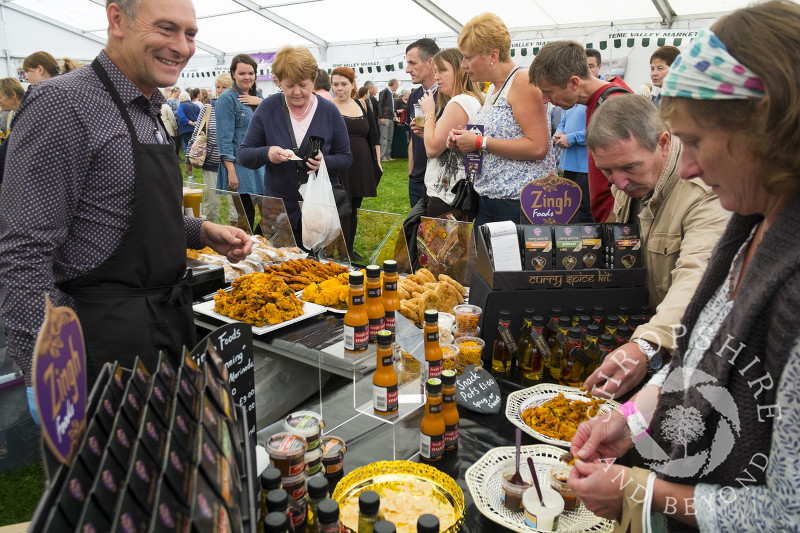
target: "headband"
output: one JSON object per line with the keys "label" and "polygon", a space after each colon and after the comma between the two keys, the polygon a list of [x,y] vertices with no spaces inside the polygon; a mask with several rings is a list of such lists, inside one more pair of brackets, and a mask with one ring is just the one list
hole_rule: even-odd
{"label": "headband", "polygon": [[678,56],[664,79],[661,96],[697,99],[726,100],[747,99],[759,99],[765,96],[763,81],[751,70],[729,54],[724,44],[711,30],[701,30],[692,42],[690,50]]}

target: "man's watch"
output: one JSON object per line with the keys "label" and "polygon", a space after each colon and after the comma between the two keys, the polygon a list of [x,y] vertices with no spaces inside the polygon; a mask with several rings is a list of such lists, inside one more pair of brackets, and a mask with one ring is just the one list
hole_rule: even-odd
{"label": "man's watch", "polygon": [[486,152],[487,148],[487,141],[489,137],[490,136],[483,136],[481,146],[481,150],[482,152]]}
{"label": "man's watch", "polygon": [[663,360],[661,356],[651,343],[641,338],[631,340],[636,343],[647,357],[648,359],[648,364],[651,369],[656,370],[660,369],[663,364]]}

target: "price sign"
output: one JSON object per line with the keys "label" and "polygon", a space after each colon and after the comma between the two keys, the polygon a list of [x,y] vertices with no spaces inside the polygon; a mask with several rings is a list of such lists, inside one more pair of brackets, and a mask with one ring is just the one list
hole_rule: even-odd
{"label": "price sign", "polygon": [[496,414],[500,412],[502,400],[499,385],[491,375],[484,369],[475,365],[469,365],[463,371],[462,375],[457,377],[456,386],[456,401],[458,405],[479,413],[490,414]]}

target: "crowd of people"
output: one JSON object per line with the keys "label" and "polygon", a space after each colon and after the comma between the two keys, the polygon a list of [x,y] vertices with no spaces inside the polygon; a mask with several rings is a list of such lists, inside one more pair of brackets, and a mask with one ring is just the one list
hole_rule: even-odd
{"label": "crowd of people", "polygon": [[[581,424],[571,445],[577,460],[568,482],[591,511],[635,530],[800,531],[798,458],[800,454],[800,325],[794,309],[800,297],[800,259],[796,237],[800,222],[800,100],[790,66],[800,60],[800,6],[788,0],[770,0],[730,13],[699,34],[685,50],[661,46],[650,57],[651,85],[634,92],[619,76],[601,76],[602,56],[574,41],[551,41],[541,48],[527,69],[512,62],[510,31],[499,17],[486,12],[466,22],[454,48],[442,49],[429,37],[413,41],[406,49],[406,70],[417,89],[396,95],[400,83],[393,78],[380,93],[372,81],[360,85],[351,67],[322,70],[308,48],[287,46],[276,53],[271,72],[280,91],[265,98],[256,87],[257,64],[248,54],[235,55],[228,72],[215,79],[215,94],[196,88],[185,91],[173,85],[193,53],[197,27],[190,1],[122,0],[108,5],[109,41],[93,63],[76,70],[74,62],[39,51],[23,61],[28,91],[15,78],[0,79],[0,181],[0,307],[11,354],[31,384],[32,347],[44,313],[43,294],[76,310],[84,326],[91,378],[103,362],[136,353],[151,367],[161,349],[173,355],[194,341],[190,291],[185,276],[185,249],[209,246],[237,262],[249,253],[251,244],[242,228],[255,229],[255,194],[282,198],[297,242],[302,242],[301,187],[325,161],[348,254],[353,256],[358,211],[364,198],[377,196],[385,161],[406,155],[392,151],[396,123],[408,126],[408,197],[413,213],[475,222],[523,221],[519,196],[524,185],[559,169],[585,191],[576,222],[639,222],[652,316],[586,380],[585,387],[597,396],[613,397],[639,390],[611,415]],[[235,193],[226,224],[216,224],[221,212],[218,195],[205,195],[205,220],[179,215],[180,163],[175,154],[183,147],[186,174],[192,175],[189,154],[203,127],[208,149],[201,173],[206,187]],[[474,212],[458,209],[455,190],[469,180],[477,196]],[[613,463],[635,445],[646,469]],[[159,20],[171,20],[176,30],[168,35],[148,33],[142,29]],[[697,422],[691,438],[677,439],[669,428]],[[170,49],[168,62],[153,51]]]}

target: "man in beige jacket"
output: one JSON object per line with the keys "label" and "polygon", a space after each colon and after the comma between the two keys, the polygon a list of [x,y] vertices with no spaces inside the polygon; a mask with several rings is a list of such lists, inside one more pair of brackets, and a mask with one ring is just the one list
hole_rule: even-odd
{"label": "man in beige jacket", "polygon": [[600,396],[618,396],[629,391],[641,382],[649,366],[655,369],[660,367],[663,359],[676,345],[676,335],[681,335],[680,320],[705,270],[710,254],[726,226],[730,213],[722,208],[716,195],[699,179],[682,180],[679,175],[682,145],[659,117],[657,108],[639,95],[618,95],[600,105],[588,125],[586,142],[597,166],[612,184],[614,207],[607,221],[624,223],[638,221],[641,233],[643,257],[647,274],[646,281],[651,307],[657,311],[649,322],[638,327],[632,335],[632,340],[610,355],[585,382],[585,387]]}

